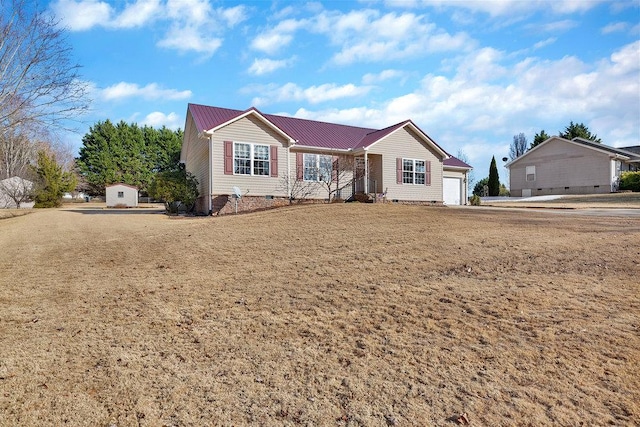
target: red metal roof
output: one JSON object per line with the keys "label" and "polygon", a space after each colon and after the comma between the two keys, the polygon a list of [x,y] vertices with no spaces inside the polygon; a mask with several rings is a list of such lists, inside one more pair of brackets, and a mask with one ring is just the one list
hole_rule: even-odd
{"label": "red metal roof", "polygon": [[450,155],[450,158],[444,160],[443,165],[447,166],[472,169],[472,166],[471,166],[459,159],[455,157]]}
{"label": "red metal roof", "polygon": [[[240,116],[250,111],[254,111],[261,115],[279,129],[296,141],[296,145],[342,150],[357,149],[365,148],[398,129],[409,124],[413,126],[426,136],[437,147],[444,152],[440,147],[410,120],[379,130],[317,121],[262,113],[254,107],[244,111],[193,104],[189,104],[188,109],[194,119],[198,132],[209,130]],[[469,166],[457,159],[462,165]]]}

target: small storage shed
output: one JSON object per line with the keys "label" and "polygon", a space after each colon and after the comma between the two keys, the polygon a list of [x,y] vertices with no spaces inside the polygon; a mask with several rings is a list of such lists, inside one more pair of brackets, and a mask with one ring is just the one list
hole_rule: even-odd
{"label": "small storage shed", "polygon": [[107,207],[138,207],[138,199],[139,193],[137,187],[121,183],[116,183],[106,186],[106,203]]}

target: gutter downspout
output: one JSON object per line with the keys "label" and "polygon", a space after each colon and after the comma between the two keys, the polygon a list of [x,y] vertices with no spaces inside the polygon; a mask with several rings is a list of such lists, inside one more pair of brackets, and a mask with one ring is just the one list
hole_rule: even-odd
{"label": "gutter downspout", "polygon": [[209,195],[208,196],[208,215],[212,215],[212,211],[213,205],[212,207],[213,185],[213,134],[209,134],[209,146],[208,173],[209,177],[208,190]]}
{"label": "gutter downspout", "polygon": [[289,200],[290,203],[291,201],[291,185],[290,180],[291,182],[290,153],[290,148],[291,144],[289,143],[286,148],[287,162],[287,175],[286,186],[287,196]]}

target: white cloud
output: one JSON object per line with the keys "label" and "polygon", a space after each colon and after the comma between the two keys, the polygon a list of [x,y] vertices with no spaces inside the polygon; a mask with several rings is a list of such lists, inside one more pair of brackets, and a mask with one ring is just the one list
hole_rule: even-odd
{"label": "white cloud", "polygon": [[260,86],[249,86],[242,91],[249,93],[254,92],[258,92],[262,95],[253,99],[252,104],[256,106],[261,106],[276,102],[283,102],[294,101],[298,102],[305,101],[314,104],[345,98],[361,96],[366,94],[370,91],[371,87],[365,86],[356,86],[352,84],[348,84],[340,86],[335,84],[325,84],[318,86],[311,86],[307,88],[302,88],[296,84],[292,83],[287,83],[281,86],[274,85]]}
{"label": "white cloud", "polygon": [[166,114],[159,112],[153,112],[145,116],[145,117],[140,124],[150,126],[156,128],[160,128],[163,126],[173,130],[176,130],[184,125],[184,121],[181,116],[173,112]]}
{"label": "white cloud", "polygon": [[120,15],[113,21],[113,25],[117,27],[124,28],[140,27],[153,20],[161,11],[161,7],[160,0],[140,0],[135,3],[128,4]]}
{"label": "white cloud", "polygon": [[166,100],[181,100],[188,99],[192,94],[191,90],[179,91],[172,89],[162,89],[157,83],[151,83],[143,87],[140,86],[134,83],[120,82],[102,90],[101,94],[104,99],[109,100],[116,100],[133,97],[138,97],[150,100],[155,100],[159,99]]}
{"label": "white cloud", "polygon": [[617,23],[612,23],[607,25],[601,29],[601,33],[604,34],[609,34],[617,32],[623,32],[627,29],[628,25],[628,23],[624,22],[615,22]]}
{"label": "white cloud", "polygon": [[533,46],[535,50],[540,49],[546,46],[553,44],[557,41],[557,38],[553,37],[543,40],[538,42],[533,45],[535,46]]}
{"label": "white cloud", "polygon": [[402,71],[392,69],[388,69],[376,74],[370,73],[365,74],[362,78],[362,84],[369,85],[382,82],[393,79],[398,79],[404,77],[406,73]]}
{"label": "white cloud", "polygon": [[531,30],[538,32],[559,33],[564,32],[576,27],[578,24],[575,20],[566,20],[550,22],[544,24],[533,24],[526,26]]}
{"label": "white cloud", "polygon": [[322,11],[312,18],[303,20],[289,19],[280,22],[275,26],[264,31],[256,36],[251,43],[252,48],[271,55],[275,54],[292,43],[296,32],[304,30],[314,34],[319,34],[327,37],[333,45],[338,46],[339,50],[332,58],[333,62],[343,65],[359,62],[371,62],[403,59],[416,55],[420,56],[426,53],[472,49],[476,44],[465,32],[451,34],[437,28],[435,24],[426,22],[425,16],[408,13],[398,14],[394,12],[383,14],[376,10],[366,9],[345,13],[334,11]]}
{"label": "white cloud", "polygon": [[544,0],[531,0],[527,1],[519,0],[495,0],[489,1],[467,0],[386,0],[385,2],[388,6],[395,7],[413,8],[426,7],[433,7],[437,10],[452,9],[460,9],[467,10],[473,13],[484,13],[494,17],[517,16],[528,13],[533,13],[541,10],[545,11],[550,10],[554,13],[561,14],[583,13],[591,9],[606,0],[556,0],[552,1]]}
{"label": "white cloud", "polygon": [[58,0],[50,6],[54,12],[71,31],[83,31],[98,27],[123,29],[141,27],[159,21],[164,21],[165,34],[158,42],[158,46],[185,52],[192,51],[209,57],[223,44],[222,33],[247,19],[247,7],[240,5],[228,8],[212,8],[209,0],[169,0],[165,3],[160,0],[138,0],[131,3],[115,2],[119,6],[124,3],[124,7],[117,9],[109,3],[97,0]]}
{"label": "white cloud", "polygon": [[64,25],[72,31],[80,31],[87,30],[93,27],[110,21],[113,10],[109,4],[96,0],[82,0],[78,1],[72,0],[59,0],[50,6],[57,17],[61,19]]}
{"label": "white cloud", "polygon": [[271,28],[255,37],[251,44],[251,48],[270,54],[274,54],[289,45],[293,39],[294,33],[300,28],[305,25],[306,21],[302,20],[287,19],[278,23],[275,27]]}
{"label": "white cloud", "polygon": [[218,11],[219,15],[223,18],[229,28],[232,28],[244,21],[248,18],[247,13],[246,7],[242,5],[237,6],[226,9],[219,8]]}
{"label": "white cloud", "polygon": [[294,60],[294,58],[285,59],[281,60],[274,60],[266,58],[258,59],[256,58],[248,70],[249,73],[257,76],[271,73],[281,68],[288,67]]}
{"label": "white cloud", "polygon": [[196,26],[186,25],[188,26],[173,25],[166,34],[164,38],[158,42],[158,46],[166,48],[173,49],[183,52],[192,51],[203,54],[207,57],[213,54],[222,45],[223,39],[210,36],[202,36],[202,31]]}

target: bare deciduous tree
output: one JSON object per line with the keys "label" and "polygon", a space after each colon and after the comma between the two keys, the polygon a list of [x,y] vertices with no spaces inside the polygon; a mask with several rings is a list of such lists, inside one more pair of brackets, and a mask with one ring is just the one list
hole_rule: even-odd
{"label": "bare deciduous tree", "polygon": [[291,204],[295,201],[304,201],[314,194],[318,188],[318,182],[310,181],[304,181],[304,179],[298,178],[294,175],[286,174],[282,174],[279,181],[278,190],[287,193],[289,198],[289,203]]}
{"label": "bare deciduous tree", "polygon": [[524,133],[520,133],[513,136],[513,141],[510,146],[509,153],[509,159],[514,160],[522,155],[526,152],[528,148],[528,144],[527,139]]}
{"label": "bare deciduous tree", "polygon": [[11,131],[0,134],[0,180],[17,176],[21,177],[25,177],[28,172],[31,165],[35,163],[38,149],[37,145],[33,143],[29,140],[28,136],[21,132]]}
{"label": "bare deciduous tree", "polygon": [[355,161],[353,156],[340,155],[336,156],[332,156],[331,168],[325,168],[321,167],[319,173],[321,184],[327,193],[329,202],[336,198],[343,199],[345,195],[341,194],[342,190],[352,185],[356,174]]}
{"label": "bare deciduous tree", "polygon": [[0,181],[0,208],[15,207],[19,209],[22,203],[32,200],[33,183],[30,181],[15,175],[14,177],[6,179]]}
{"label": "bare deciduous tree", "polygon": [[0,0],[0,136],[25,125],[37,123],[43,125],[61,128],[69,127],[63,121],[77,119],[78,115],[88,108],[87,85],[81,81],[78,73],[79,67],[71,62],[71,49],[65,38],[65,30],[59,26],[57,20],[50,14],[39,9],[38,3],[25,0]]}

